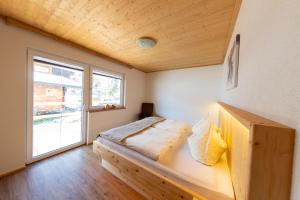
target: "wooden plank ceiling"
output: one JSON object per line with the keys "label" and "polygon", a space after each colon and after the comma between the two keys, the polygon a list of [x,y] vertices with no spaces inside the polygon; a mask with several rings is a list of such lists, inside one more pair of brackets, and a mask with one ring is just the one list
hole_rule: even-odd
{"label": "wooden plank ceiling", "polygon": [[[241,0],[0,0],[0,14],[17,20],[51,34],[80,45],[89,49],[130,65],[143,71],[148,72],[181,68],[212,65],[223,63],[228,44],[239,9]],[[136,44],[136,39],[144,36],[153,37],[158,41],[157,45],[151,49],[140,49]]]}

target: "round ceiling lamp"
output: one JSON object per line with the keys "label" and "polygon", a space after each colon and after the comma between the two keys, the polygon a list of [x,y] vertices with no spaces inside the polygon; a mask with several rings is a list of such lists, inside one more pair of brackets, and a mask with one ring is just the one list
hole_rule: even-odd
{"label": "round ceiling lamp", "polygon": [[143,37],[139,38],[136,42],[138,46],[139,47],[143,49],[146,49],[153,48],[156,44],[157,43],[155,39],[148,37]]}

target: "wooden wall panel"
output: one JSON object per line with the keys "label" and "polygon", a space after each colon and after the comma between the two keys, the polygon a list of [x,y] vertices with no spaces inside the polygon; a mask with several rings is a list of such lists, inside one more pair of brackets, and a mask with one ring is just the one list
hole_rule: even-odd
{"label": "wooden wall panel", "polygon": [[246,127],[224,110],[220,110],[220,127],[222,131],[222,135],[223,139],[227,142],[228,147],[227,158],[228,165],[231,173],[231,178],[233,183],[235,194],[237,200],[246,200],[248,193],[248,185],[250,173],[249,169],[250,163],[250,143],[249,145],[250,137],[250,130]]}
{"label": "wooden wall panel", "polygon": [[[168,1],[150,0],[137,1],[127,0],[75,0],[67,1],[33,0],[11,0],[7,1],[0,1],[0,14],[19,21],[53,36],[58,37],[105,56],[119,61],[147,72],[189,67],[219,64],[223,63],[227,48],[237,16],[240,6],[242,0],[191,0],[187,1],[177,0]],[[137,47],[136,42],[137,38],[147,36],[152,37],[158,41],[157,45],[151,49],[141,49]]]}
{"label": "wooden wall panel", "polygon": [[251,178],[249,184],[249,200],[279,200],[290,199],[291,184],[292,176],[293,156],[294,148],[295,130],[286,128],[271,127],[259,124],[255,124],[252,129],[253,134],[252,139],[252,149],[250,171],[250,176]]}
{"label": "wooden wall panel", "polygon": [[220,102],[220,123],[223,134],[223,138],[228,142],[228,148],[227,157],[232,179],[233,186],[235,191],[236,200],[286,200],[290,199],[290,194],[292,178],[293,156],[294,150],[295,130],[279,123],[269,120],[259,116]]}

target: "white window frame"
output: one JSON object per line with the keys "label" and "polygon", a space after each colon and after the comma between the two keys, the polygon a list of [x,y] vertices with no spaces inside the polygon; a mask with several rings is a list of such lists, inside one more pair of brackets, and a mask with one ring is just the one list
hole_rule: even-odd
{"label": "white window frame", "polygon": [[[87,122],[86,105],[88,105],[89,97],[88,93],[89,91],[89,65],[67,58],[62,57],[30,48],[28,48],[27,51],[27,114],[26,119],[27,123],[26,138],[26,163],[28,164],[51,156],[65,151],[82,145],[87,142]],[[33,143],[33,87],[33,70],[34,58],[39,58],[53,62],[58,61],[56,62],[62,63],[66,66],[70,65],[69,66],[73,68],[79,68],[83,70],[83,99],[82,134],[82,142],[74,144],[52,151],[48,153],[33,157],[33,151],[32,147]]]}
{"label": "white window frame", "polygon": [[[121,84],[120,89],[121,89],[120,93],[121,99],[121,104],[119,105],[115,105],[117,109],[124,108],[126,108],[125,103],[125,97],[126,97],[125,93],[126,77],[124,73],[116,72],[98,67],[92,66],[90,69],[90,94],[89,109],[92,110],[105,110],[105,105],[95,106],[92,105],[93,103],[92,93],[93,89],[93,74],[96,73],[105,75],[113,77],[116,77],[121,79]],[[114,110],[112,109],[107,109],[110,110]]]}

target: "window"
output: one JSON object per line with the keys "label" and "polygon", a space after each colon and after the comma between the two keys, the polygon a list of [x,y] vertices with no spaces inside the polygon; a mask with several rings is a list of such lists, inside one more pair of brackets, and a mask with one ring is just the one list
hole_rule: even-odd
{"label": "window", "polygon": [[91,87],[92,85],[91,93],[92,91],[91,98],[91,106],[94,108],[107,108],[107,106],[111,106],[108,108],[117,107],[124,107],[124,75],[122,74],[110,72],[99,70],[93,69],[92,73],[91,82],[92,82]]}
{"label": "window", "polygon": [[86,143],[86,117],[85,106],[88,100],[89,80],[88,81],[89,71],[89,65],[74,61],[70,59],[48,54],[34,50],[28,48],[27,83],[27,147],[27,163],[29,163],[81,145]]}

